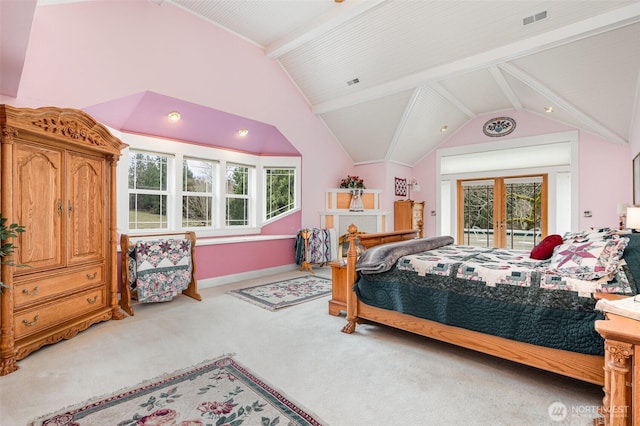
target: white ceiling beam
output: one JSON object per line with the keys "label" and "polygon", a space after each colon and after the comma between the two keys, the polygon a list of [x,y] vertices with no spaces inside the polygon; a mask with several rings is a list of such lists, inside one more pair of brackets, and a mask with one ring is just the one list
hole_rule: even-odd
{"label": "white ceiling beam", "polygon": [[267,46],[265,50],[266,56],[270,58],[275,59],[304,44],[332,30],[348,21],[353,19],[371,9],[377,6],[386,0],[352,0],[337,5],[329,12],[324,14],[314,21],[311,25],[299,28]]}
{"label": "white ceiling beam", "polygon": [[397,127],[393,138],[388,147],[385,157],[385,161],[390,160],[399,142],[400,138],[406,127],[407,122],[411,115],[415,105],[420,96],[422,91],[422,87],[417,87],[414,91],[409,101],[406,106],[400,121]]}
{"label": "white ceiling beam", "polygon": [[539,93],[553,103],[567,112],[580,122],[593,129],[606,139],[619,143],[626,144],[626,140],[605,126],[599,121],[594,119],[586,114],[574,105],[567,101],[543,84],[528,74],[516,67],[510,64],[500,64],[499,68],[512,76]]}
{"label": "white ceiling beam", "polygon": [[461,101],[448,91],[439,83],[435,83],[430,87],[443,98],[448,101],[470,118],[476,118],[476,114],[472,111]]}
{"label": "white ceiling beam", "polygon": [[428,69],[335,99],[317,104],[312,107],[312,111],[317,114],[337,110],[413,88],[419,85],[430,84],[460,74],[492,66],[527,55],[545,50],[610,30],[632,24],[640,21],[640,2],[589,18],[549,32],[518,41],[478,54],[467,57],[460,60]]}
{"label": "white ceiling beam", "polygon": [[514,109],[522,111],[523,107],[516,94],[509,85],[504,76],[500,70],[497,66],[492,66],[488,68],[488,70],[493,78],[512,105]]}

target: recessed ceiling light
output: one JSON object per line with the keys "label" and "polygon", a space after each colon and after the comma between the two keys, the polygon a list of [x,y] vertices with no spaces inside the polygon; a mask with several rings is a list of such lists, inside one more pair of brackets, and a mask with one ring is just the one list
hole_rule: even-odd
{"label": "recessed ceiling light", "polygon": [[181,115],[179,112],[175,111],[171,112],[167,115],[167,116],[169,120],[175,122],[180,120],[181,119]]}
{"label": "recessed ceiling light", "polygon": [[546,106],[545,108],[544,106],[544,111],[548,113],[549,113],[553,112],[553,107],[551,106]]}
{"label": "recessed ceiling light", "polygon": [[440,128],[440,132],[446,132],[448,129],[448,125],[445,125]]}
{"label": "recessed ceiling light", "polygon": [[238,134],[241,136],[245,136],[249,133],[248,129],[243,129],[245,128],[238,130]]}

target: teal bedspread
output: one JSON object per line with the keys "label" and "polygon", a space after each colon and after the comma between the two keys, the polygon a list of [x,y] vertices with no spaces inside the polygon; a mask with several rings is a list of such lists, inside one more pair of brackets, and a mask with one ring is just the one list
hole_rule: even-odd
{"label": "teal bedspread", "polygon": [[[598,290],[593,286],[550,277],[541,269],[520,267],[511,256],[523,257],[523,253],[511,253],[507,250],[482,248],[476,252],[465,246],[448,245],[437,249],[401,257],[391,269],[386,272],[360,275],[354,289],[359,299],[367,305],[396,311],[445,324],[536,345],[593,355],[604,355],[603,340],[595,330],[593,322],[604,318],[601,312],[594,310],[595,302],[592,291],[638,293],[629,266],[623,265],[613,281],[598,284]],[[634,247],[640,246],[640,237],[635,245],[629,244],[629,256]],[[420,263],[421,259],[425,262],[436,262],[428,268]],[[500,275],[505,268],[512,270]],[[529,263],[528,254],[523,263]],[[500,261],[506,262],[500,267]]]}

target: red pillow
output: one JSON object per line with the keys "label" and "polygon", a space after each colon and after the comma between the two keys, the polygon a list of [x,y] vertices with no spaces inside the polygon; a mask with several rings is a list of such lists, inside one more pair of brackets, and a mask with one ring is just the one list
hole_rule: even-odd
{"label": "red pillow", "polygon": [[552,234],[543,239],[540,243],[533,248],[530,255],[530,258],[538,260],[544,260],[548,259],[552,256],[554,248],[559,245],[563,243],[563,237],[557,234]]}

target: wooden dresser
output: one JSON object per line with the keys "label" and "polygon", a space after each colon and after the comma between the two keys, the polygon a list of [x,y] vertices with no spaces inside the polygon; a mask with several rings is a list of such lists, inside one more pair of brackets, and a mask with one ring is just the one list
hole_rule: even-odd
{"label": "wooden dresser", "polygon": [[9,374],[18,368],[16,361],[44,345],[70,338],[96,322],[124,317],[118,306],[115,260],[116,256],[116,163],[125,144],[81,110],[48,107],[36,109],[17,108],[0,104],[0,129],[2,133],[0,157],[1,165],[0,179],[2,214],[11,223],[21,224],[26,229],[13,242],[17,247],[15,254],[8,260],[26,267],[13,267],[5,263],[1,270],[1,281],[9,287],[0,294],[0,375]]}
{"label": "wooden dresser", "polygon": [[[424,221],[424,215],[425,203],[424,201],[404,200],[395,201],[394,206],[394,229],[397,231],[415,229],[423,229]],[[419,237],[425,237],[422,230]],[[422,221],[422,225],[418,223]]]}

